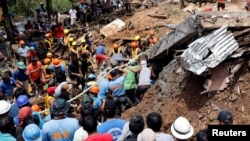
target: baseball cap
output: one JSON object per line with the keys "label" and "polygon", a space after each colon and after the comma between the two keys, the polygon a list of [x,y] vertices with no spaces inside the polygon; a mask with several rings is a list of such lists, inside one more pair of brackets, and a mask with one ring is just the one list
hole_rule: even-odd
{"label": "baseball cap", "polygon": [[194,131],[194,130],[192,126],[188,120],[184,117],[181,116],[177,118],[171,126],[171,131],[174,137],[179,138],[177,139],[181,139],[183,140],[188,139],[193,135]]}
{"label": "baseball cap", "polygon": [[53,104],[51,108],[51,112],[55,115],[59,115],[66,114],[70,108],[70,104],[66,101],[64,100],[66,99],[58,98],[57,98],[55,102]]}
{"label": "baseball cap", "polygon": [[233,117],[230,111],[226,110],[221,110],[218,115],[217,118],[218,120],[224,122],[224,123],[228,123],[229,124],[233,122]]}
{"label": "baseball cap", "polygon": [[113,100],[107,100],[105,103],[104,110],[116,110],[117,106],[116,102]]}
{"label": "baseball cap", "polygon": [[18,62],[17,67],[20,69],[25,69],[26,67],[24,63],[25,62]]}
{"label": "baseball cap", "polygon": [[139,135],[138,134],[137,141],[156,141],[156,137],[155,133],[152,129],[148,128],[144,129]]}

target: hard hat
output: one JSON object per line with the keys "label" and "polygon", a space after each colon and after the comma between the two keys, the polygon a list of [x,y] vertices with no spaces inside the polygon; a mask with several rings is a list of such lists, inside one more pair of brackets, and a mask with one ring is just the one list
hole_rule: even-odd
{"label": "hard hat", "polygon": [[20,95],[17,99],[16,103],[18,107],[21,107],[29,103],[29,98],[25,95]]}
{"label": "hard hat", "polygon": [[21,122],[27,117],[31,116],[32,115],[32,111],[31,107],[27,106],[23,107],[19,110],[18,116],[19,122]]}
{"label": "hard hat", "polygon": [[96,86],[91,87],[90,92],[97,95],[99,92],[99,87],[95,85]]}
{"label": "hard hat", "polygon": [[51,57],[54,55],[50,52],[49,52],[45,55],[50,58]]}
{"label": "hard hat", "polygon": [[69,39],[69,41],[73,42],[71,41],[75,40],[71,37]]}
{"label": "hard hat", "polygon": [[4,100],[0,100],[0,106],[1,104],[0,109],[0,115],[2,115],[6,113],[10,110],[11,106],[11,104]]}
{"label": "hard hat", "polygon": [[152,29],[149,33],[151,36],[154,35],[154,31]]}
{"label": "hard hat", "polygon": [[119,47],[118,44],[114,43],[112,47],[115,49],[117,49]]}
{"label": "hard hat", "polygon": [[141,37],[138,35],[137,34],[134,38],[135,41],[138,41]]}
{"label": "hard hat", "polygon": [[96,75],[92,73],[88,75],[88,79],[95,79],[96,77]]}
{"label": "hard hat", "polygon": [[83,39],[82,38],[81,43],[86,43],[86,41],[87,40]]}
{"label": "hard hat", "polygon": [[130,43],[130,47],[133,48],[135,48],[139,45],[135,42],[131,42],[133,43]]}
{"label": "hard hat", "polygon": [[41,141],[42,135],[41,131],[38,125],[37,125],[33,123],[29,124],[24,128],[22,135],[25,141]]}
{"label": "hard hat", "polygon": [[107,78],[111,80],[112,79],[112,75],[110,73],[109,75],[108,73]]}
{"label": "hard hat", "polygon": [[31,110],[37,112],[41,111],[40,106],[36,104],[33,104],[31,108],[33,109]]}
{"label": "hard hat", "polygon": [[44,62],[45,65],[49,64],[51,61],[51,59],[47,58],[45,58],[43,62]]}
{"label": "hard hat", "polygon": [[75,40],[73,43],[72,41],[72,46],[76,46],[77,44],[77,42]]}
{"label": "hard hat", "polygon": [[46,35],[45,33],[45,37],[49,37],[51,36],[47,33]]}
{"label": "hard hat", "polygon": [[68,29],[64,29],[63,33],[64,31],[64,34],[68,34],[69,32],[69,30]]}
{"label": "hard hat", "polygon": [[29,49],[30,51],[34,51],[35,49],[32,45]]}
{"label": "hard hat", "polygon": [[60,59],[56,58],[54,60],[53,58],[53,63],[55,67],[59,67],[60,65]]}
{"label": "hard hat", "polygon": [[25,44],[24,40],[20,40],[19,43],[21,45]]}
{"label": "hard hat", "polygon": [[153,38],[152,42],[155,44],[156,42],[157,44],[158,39],[157,38]]}

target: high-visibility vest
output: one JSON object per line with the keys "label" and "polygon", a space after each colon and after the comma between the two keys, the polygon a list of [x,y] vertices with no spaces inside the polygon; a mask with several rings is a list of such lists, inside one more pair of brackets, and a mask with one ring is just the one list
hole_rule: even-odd
{"label": "high-visibility vest", "polygon": [[116,52],[115,49],[112,49],[112,55],[121,53],[121,48],[118,48],[118,50]]}
{"label": "high-visibility vest", "polygon": [[70,51],[70,55],[73,54],[77,55],[77,49],[71,48]]}
{"label": "high-visibility vest", "polygon": [[48,46],[46,46],[50,51],[52,48],[52,46],[49,40],[45,39],[45,44],[46,42]]}
{"label": "high-visibility vest", "polygon": [[45,74],[44,75],[45,79],[48,79],[52,77],[52,74],[48,74],[47,70],[45,70],[49,68],[49,65],[44,65],[43,69]]}
{"label": "high-visibility vest", "polygon": [[71,36],[71,34],[70,34],[66,36],[64,36],[64,41],[63,39],[64,44],[68,45],[68,41]]}
{"label": "high-visibility vest", "polygon": [[134,49],[132,49],[131,52],[131,58],[133,59],[137,59],[138,52],[138,48]]}
{"label": "high-visibility vest", "polygon": [[[54,96],[50,96],[47,94],[44,99],[45,105],[45,109],[49,109],[50,109],[51,105],[50,106],[50,101],[53,97]],[[45,113],[45,115],[48,115],[49,114],[49,110],[47,110]]]}
{"label": "high-visibility vest", "polygon": [[81,45],[81,46],[77,48],[77,55],[79,59],[81,55],[81,54],[88,49],[87,48],[88,45],[87,44],[84,46]]}
{"label": "high-visibility vest", "polygon": [[53,37],[50,37],[49,40],[51,44],[52,46],[54,42]]}

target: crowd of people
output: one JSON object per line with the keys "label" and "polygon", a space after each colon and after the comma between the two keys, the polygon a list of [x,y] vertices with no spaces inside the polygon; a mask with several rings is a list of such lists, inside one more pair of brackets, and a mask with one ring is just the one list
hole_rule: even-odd
{"label": "crowd of people", "polygon": [[[23,95],[20,93],[16,93],[19,99],[23,99],[22,103],[17,103],[19,110],[17,117],[13,119],[13,105],[4,100],[0,100],[0,137],[1,141],[187,141],[194,138],[198,141],[208,141],[208,129],[200,129],[196,134],[192,125],[187,118],[181,116],[176,118],[171,125],[170,129],[171,133],[167,133],[161,130],[164,120],[160,114],[156,112],[151,112],[144,118],[138,113],[131,116],[129,120],[125,120],[121,118],[116,118],[117,102],[111,99],[106,100],[102,111],[104,114],[106,119],[103,121],[100,120],[100,111],[98,111],[91,106],[85,106],[80,109],[80,119],[71,116],[70,111],[70,104],[65,99],[61,98],[55,99],[50,109],[50,119],[44,120],[37,111],[37,107],[31,107],[27,96]],[[218,114],[217,119],[218,121],[218,125],[233,125],[233,117],[230,111],[226,110],[221,110]]]}

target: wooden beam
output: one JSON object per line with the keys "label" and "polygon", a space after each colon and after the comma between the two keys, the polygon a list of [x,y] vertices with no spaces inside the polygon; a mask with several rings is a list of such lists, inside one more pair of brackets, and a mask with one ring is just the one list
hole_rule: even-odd
{"label": "wooden beam", "polygon": [[149,14],[147,15],[154,18],[167,19],[169,17],[165,15],[153,14]]}

